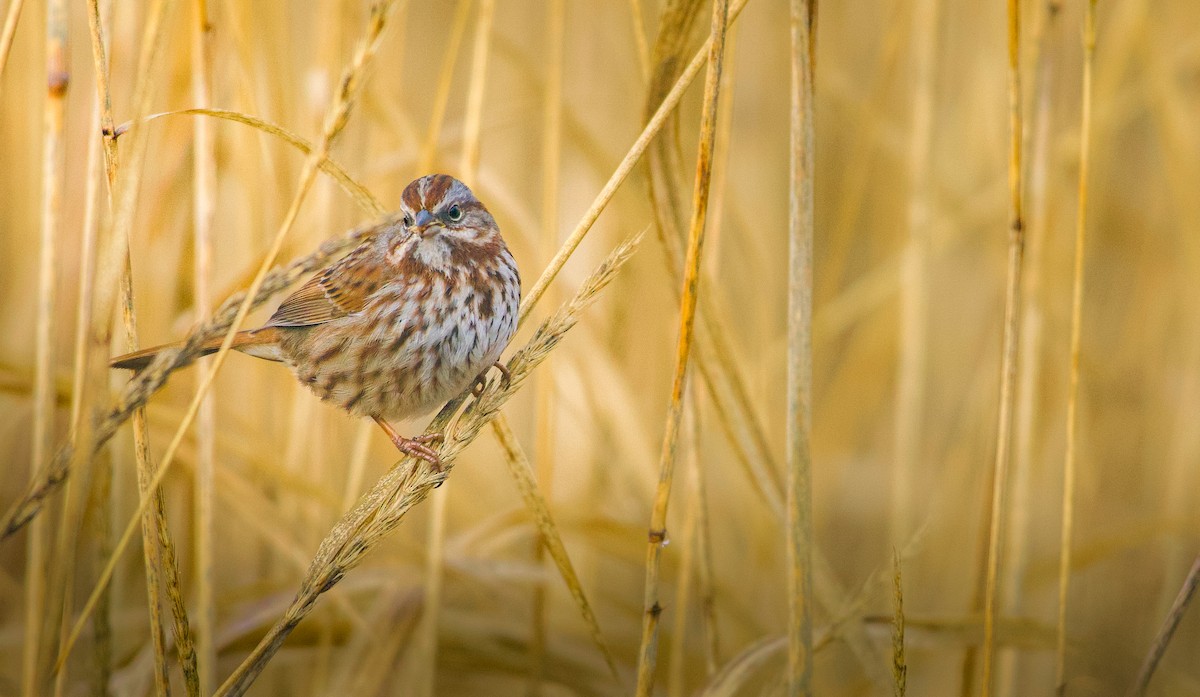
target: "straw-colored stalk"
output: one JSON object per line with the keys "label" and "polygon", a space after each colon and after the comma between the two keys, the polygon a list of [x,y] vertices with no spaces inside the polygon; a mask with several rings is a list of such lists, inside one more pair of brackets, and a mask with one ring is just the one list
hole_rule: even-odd
{"label": "straw-colored stalk", "polygon": [[[503,414],[498,414],[491,423],[494,432],[505,453],[505,461],[527,508],[532,514],[542,543],[556,565],[580,611],[594,642],[601,651],[610,672],[615,679],[619,679],[615,659],[602,635],[597,618],[586,597],[580,580],[570,560],[545,498],[540,492],[532,467]],[[629,254],[640,241],[640,232],[617,249],[621,255],[628,254],[621,249],[628,249]]]}
{"label": "straw-colored stalk", "polygon": [[[1051,128],[1055,105],[1053,99],[1058,82],[1057,67],[1061,40],[1058,29],[1061,13],[1046,5],[1037,5],[1040,10],[1033,58],[1034,81],[1029,127],[1029,148],[1026,251],[1021,334],[1021,355],[1029,358],[1020,362],[1018,373],[1009,508],[1009,533],[1004,553],[1006,561],[1000,582],[1001,601],[1011,613],[1022,614],[1025,594],[1024,582],[1035,537],[1031,521],[1036,491],[1034,484],[1035,451],[1041,431],[1041,348],[1043,341],[1044,273],[1042,259],[1047,241],[1052,235],[1050,176],[1054,155]],[[1021,653],[1008,649],[998,656],[996,694],[1012,694],[1021,669]]]}
{"label": "straw-colored stalk", "polygon": [[[54,428],[55,402],[54,376],[56,367],[55,310],[57,283],[56,237],[61,213],[63,176],[65,168],[64,123],[65,98],[69,80],[67,53],[67,21],[65,1],[57,0],[48,4],[46,19],[46,97],[44,107],[42,152],[41,212],[35,342],[36,357],[33,397],[31,479],[35,479],[48,463]],[[32,530],[26,552],[24,635],[22,670],[22,694],[29,696],[40,694],[47,688],[43,681],[44,651],[52,637],[43,636],[43,631],[57,621],[64,599],[51,596],[57,589],[48,584],[51,544],[49,523],[44,521]],[[15,25],[16,15],[9,13]]]}
{"label": "straw-colored stalk", "polygon": [[1095,48],[1095,18],[1096,0],[1088,0],[1085,13],[1083,33],[1083,49],[1082,102],[1079,153],[1078,206],[1077,210],[1073,275],[1066,427],[1066,442],[1063,471],[1061,541],[1059,562],[1055,689],[1058,694],[1064,694],[1066,686],[1066,635],[1067,611],[1070,579],[1077,450],[1078,392],[1080,375],[1081,341],[1086,242],[1086,219],[1088,195],[1089,153],[1092,122],[1092,78]]}
{"label": "straw-colored stalk", "polygon": [[440,70],[432,107],[428,131],[418,159],[418,170],[423,173],[431,171],[435,163],[438,143],[453,83],[454,69],[470,15],[471,0],[459,0],[456,9]]}
{"label": "straw-colored stalk", "polygon": [[645,23],[641,4],[641,0],[630,0],[630,9],[633,35],[638,57],[638,63],[642,73],[643,80],[648,80],[650,73],[650,64],[649,49],[647,44]]}
{"label": "straw-colored stalk", "polygon": [[[551,259],[558,246],[558,207],[562,135],[562,97],[565,20],[565,0],[551,0],[547,5],[547,71],[543,103],[542,150],[542,187],[541,228],[539,238],[540,258],[544,264]],[[555,378],[552,365],[542,370],[535,383],[535,430],[534,461],[537,472],[537,481],[548,499],[552,497],[553,485],[555,429]],[[532,696],[539,694],[545,668],[545,656],[547,633],[547,588],[545,583],[537,583],[533,589],[531,627],[529,683],[528,693]],[[534,561],[539,568],[544,565],[545,547],[540,537],[534,540]]]}
{"label": "straw-colored stalk", "polygon": [[[79,294],[76,311],[75,341],[73,349],[73,368],[71,400],[70,440],[78,441],[90,432],[90,419],[83,419],[83,394],[88,387],[88,331],[92,322],[91,305],[94,293],[96,241],[99,226],[101,179],[103,175],[101,140],[94,137],[88,140],[83,224],[80,241]],[[90,526],[98,540],[97,548],[102,550],[110,546],[110,505],[111,471],[105,466],[93,460],[92,465],[97,476],[91,478],[90,500],[86,507],[94,511],[96,524]],[[107,686],[107,680],[111,673],[112,633],[109,621],[111,593],[105,593],[95,614],[94,633],[95,639],[93,647],[96,661],[95,684]],[[100,103],[93,97],[92,124],[100,121]]]}
{"label": "straw-colored stalk", "polygon": [[855,140],[860,146],[847,149],[840,159],[836,177],[828,183],[831,190],[843,192],[823,229],[827,230],[830,252],[823,257],[823,277],[843,280],[855,246],[849,239],[858,232],[858,219],[869,206],[868,197],[883,188],[883,184],[873,185],[871,179],[878,171],[878,164],[885,149],[884,125],[887,121],[878,117],[891,109],[892,87],[899,80],[898,71],[905,63],[901,50],[905,47],[906,29],[911,27],[903,21],[903,13],[913,6],[903,3],[890,3],[885,21],[886,30],[869,83],[861,89],[870,99],[854,100],[852,118],[857,127]]}
{"label": "straw-colored stalk", "polygon": [[693,592],[700,596],[702,610],[700,617],[706,672],[709,677],[716,672],[715,635],[706,603],[711,599],[707,563],[707,546],[703,472],[700,461],[701,443],[700,439],[699,396],[689,384],[683,428],[687,439],[686,457],[688,474],[688,484],[682,532],[680,538],[679,574],[676,580],[675,603],[677,607],[671,634],[673,639],[668,670],[667,693],[669,697],[683,697],[687,688],[687,650],[689,645],[687,630]]}
{"label": "straw-colored stalk", "polygon": [[1001,376],[995,457],[993,471],[983,607],[984,633],[982,650],[982,696],[987,697],[991,694],[992,670],[994,658],[997,585],[1006,509],[1004,505],[1007,486],[1020,325],[1020,292],[1024,246],[1024,229],[1022,151],[1022,101],[1020,70],[1020,4],[1018,0],[1008,0],[1008,83],[1010,139],[1008,167],[1009,195],[1008,256],[1004,316]]}
{"label": "straw-colored stalk", "polygon": [[[196,606],[196,642],[199,668],[198,685],[201,694],[211,694],[216,684],[216,650],[215,645],[216,617],[214,593],[215,561],[214,526],[214,483],[216,430],[214,401],[211,394],[201,402],[196,423],[194,556],[194,575]],[[212,124],[208,119],[196,119],[193,125],[194,152],[193,159],[193,221],[194,275],[193,287],[196,316],[206,317],[212,312],[212,225],[215,211],[216,179],[216,155]],[[210,74],[212,33],[207,0],[195,0],[191,46],[192,92],[194,105],[208,109],[212,101]]]}
{"label": "straw-colored stalk", "polygon": [[478,16],[476,22],[470,81],[467,92],[467,101],[464,125],[464,134],[459,169],[460,175],[472,180],[478,167],[480,143],[480,132],[484,98],[487,81],[487,72],[490,43],[495,6],[495,0],[480,0]]}
{"label": "straw-colored stalk", "polygon": [[484,426],[498,415],[502,407],[577,322],[580,314],[594,300],[636,248],[641,235],[637,235],[618,246],[583,284],[572,299],[541,325],[526,345],[508,361],[511,381],[490,380],[479,398],[471,402],[451,430],[450,423],[466,395],[461,395],[446,405],[427,427],[427,433],[442,432],[446,437],[437,449],[444,468],[437,472],[421,461],[405,458],[383,476],[335,526],[322,542],[294,599],[284,614],[216,693],[222,697],[241,695],[261,672],[296,626],[308,615],[321,595],[333,587],[381,540],[395,529],[413,507],[422,501],[449,476],[459,453],[476,438]]}
{"label": "straw-colored stalk", "polygon": [[893,584],[892,659],[893,697],[902,697],[906,694],[907,676],[907,665],[905,653],[905,617],[903,603],[903,585],[902,580],[901,557],[898,551],[893,548]]}
{"label": "straw-colored stalk", "polygon": [[1145,658],[1137,676],[1126,696],[1130,697],[1142,697],[1148,688],[1149,683],[1197,589],[1200,585],[1200,556],[1197,555],[1152,645]]}
{"label": "straw-colored stalk", "polygon": [[938,43],[939,0],[921,0],[913,7],[911,45],[915,47],[912,74],[913,93],[909,158],[908,242],[903,254],[900,285],[899,341],[894,443],[895,463],[892,482],[891,535],[894,542],[904,540],[912,532],[915,521],[913,512],[917,487],[926,404],[929,304],[928,300],[930,237],[933,201],[930,169],[935,81],[935,59]]}
{"label": "straw-colored stalk", "polygon": [[3,28],[0,32],[0,76],[3,75],[15,35],[16,29],[25,0],[12,0],[7,11]]}
{"label": "straw-colored stalk", "polygon": [[789,179],[789,292],[788,315],[786,491],[787,507],[786,543],[788,604],[788,648],[787,695],[811,695],[813,666],[812,609],[813,604],[811,454],[812,408],[812,316],[814,200],[814,96],[813,35],[815,20],[815,0],[790,0],[791,61],[791,101]]}
{"label": "straw-colored stalk", "polygon": [[680,328],[669,404],[660,458],[659,477],[654,496],[648,535],[642,633],[639,654],[636,695],[648,697],[652,692],[657,662],[658,626],[662,608],[659,602],[659,579],[662,550],[667,540],[666,519],[672,485],[688,364],[692,348],[711,172],[719,92],[729,14],[729,0],[714,0],[710,41],[701,120],[691,221],[689,229],[680,314]]}

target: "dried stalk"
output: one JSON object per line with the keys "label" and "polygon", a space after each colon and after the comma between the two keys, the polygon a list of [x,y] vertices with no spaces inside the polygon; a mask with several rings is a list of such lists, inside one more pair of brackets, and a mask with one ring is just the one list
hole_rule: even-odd
{"label": "dried stalk", "polygon": [[[493,430],[505,453],[505,460],[527,507],[533,514],[542,542],[553,560],[580,610],[594,642],[598,646],[613,677],[619,680],[619,675],[613,655],[602,635],[597,618],[586,597],[580,580],[571,562],[545,500],[540,491],[530,463],[502,413],[491,422]],[[638,234],[625,245],[635,245],[640,242],[641,234]]]}
{"label": "dried stalk", "polygon": [[[563,81],[565,6],[564,0],[551,0],[548,4],[547,73],[543,104],[542,151],[542,194],[540,242],[541,261],[547,263],[558,246],[558,207],[562,135],[562,89]],[[555,429],[554,392],[556,383],[553,369],[549,366],[540,373],[535,384],[535,433],[534,460],[537,470],[536,481],[548,497],[552,496],[553,484]],[[528,695],[539,695],[544,672],[547,631],[547,588],[545,583],[537,583],[533,589],[530,652],[530,668]],[[534,561],[540,568],[544,563],[546,547],[541,538],[534,542]]]}
{"label": "dried stalk", "polygon": [[903,604],[903,586],[902,581],[901,558],[899,552],[893,548],[893,610],[892,633],[892,661],[893,693],[894,697],[902,697],[906,694],[907,676],[907,666],[905,654],[905,618]]}
{"label": "dried stalk", "polygon": [[439,74],[438,85],[434,96],[427,136],[418,159],[418,170],[423,173],[431,171],[434,166],[437,147],[453,82],[455,65],[470,15],[471,0],[459,0]]}
{"label": "dried stalk", "polygon": [[788,322],[786,487],[787,499],[786,552],[788,572],[788,648],[787,695],[812,695],[813,656],[812,606],[813,602],[812,464],[811,447],[812,417],[812,315],[814,206],[813,189],[814,163],[814,96],[813,35],[815,20],[815,0],[790,0],[791,61],[791,101],[789,177],[789,285]]}
{"label": "dried stalk", "polygon": [[464,126],[464,136],[459,168],[461,175],[471,180],[478,167],[480,130],[487,73],[490,40],[496,0],[480,0],[479,13],[476,23],[476,30],[470,82],[467,94],[467,105]]}
{"label": "dried stalk", "polygon": [[3,76],[14,38],[16,29],[25,0],[12,0],[7,11],[3,28],[0,32],[0,76]]}
{"label": "dried stalk", "polygon": [[1055,674],[1055,689],[1057,694],[1064,694],[1066,687],[1066,630],[1074,515],[1078,414],[1078,393],[1080,374],[1082,313],[1086,235],[1086,219],[1088,195],[1089,154],[1092,120],[1092,81],[1095,47],[1095,20],[1096,0],[1088,0],[1085,13],[1083,36],[1082,110],[1081,115],[1079,175],[1071,312],[1070,349],[1067,403],[1066,439],[1063,472],[1062,515],[1058,586],[1058,606]]}
{"label": "dried stalk", "polygon": [[982,696],[987,697],[991,694],[994,654],[997,584],[1005,515],[1005,498],[1008,482],[1008,470],[1020,326],[1020,297],[1024,244],[1022,144],[1023,139],[1020,67],[1020,0],[1008,0],[1008,83],[1010,134],[1008,173],[1010,201],[1009,208],[1008,253],[1001,375],[996,447],[992,481],[987,560],[983,602],[984,636],[982,651]]}
{"label": "dried stalk", "polygon": [[1140,697],[1144,695],[1155,670],[1162,658],[1200,583],[1200,555],[1193,563],[1175,600],[1139,671],[1138,675],[1127,694],[1130,697]]}
{"label": "dried stalk", "polygon": [[[56,299],[58,282],[56,240],[61,213],[63,180],[65,169],[64,122],[65,99],[70,76],[67,55],[67,25],[66,6],[64,0],[55,0],[47,5],[45,32],[46,92],[43,116],[42,168],[38,279],[36,302],[35,370],[32,406],[33,419],[30,470],[33,481],[49,460],[55,417],[54,374],[56,366]],[[53,635],[43,636],[42,632],[58,622],[66,597],[55,598],[50,594],[61,588],[59,574],[48,574],[52,560],[49,522],[44,522],[32,531],[26,553],[25,582],[25,632],[22,657],[22,694],[29,696],[42,693],[47,686],[43,681],[44,652],[54,640]],[[67,538],[60,528],[59,566],[70,563],[71,555],[63,553]],[[9,16],[14,26],[19,6],[13,6]],[[0,60],[7,55],[7,46],[2,46]],[[64,505],[64,522],[70,508]]]}
{"label": "dried stalk", "polygon": [[639,651],[637,695],[647,697],[652,693],[657,659],[658,624],[662,608],[659,602],[658,588],[662,548],[667,539],[666,518],[673,478],[678,437],[687,372],[693,339],[707,209],[720,82],[729,14],[729,0],[714,0],[711,35],[702,112],[691,223],[689,230],[680,315],[680,330],[670,399],[660,459],[659,476],[654,498],[648,536],[642,635]]}
{"label": "dried stalk", "polygon": [[[215,494],[214,488],[216,427],[214,399],[210,395],[201,401],[196,422],[194,555],[194,575],[196,606],[196,650],[199,668],[197,686],[200,694],[210,695],[216,684],[217,653],[215,644],[216,614],[214,591],[215,563],[214,522]],[[212,228],[216,202],[216,154],[212,123],[205,119],[196,119],[193,128],[194,149],[193,162],[193,221],[194,275],[193,290],[196,316],[205,317],[212,312]],[[212,101],[211,73],[212,55],[212,31],[207,0],[195,0],[191,50],[192,86],[193,101],[200,108],[210,108]]]}

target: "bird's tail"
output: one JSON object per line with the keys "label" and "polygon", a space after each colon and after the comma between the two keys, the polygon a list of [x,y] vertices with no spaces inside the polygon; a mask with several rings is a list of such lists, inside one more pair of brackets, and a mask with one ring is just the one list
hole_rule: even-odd
{"label": "bird's tail", "polygon": [[[231,348],[266,360],[281,361],[282,357],[279,350],[277,329],[272,327],[241,331],[235,335]],[[162,350],[183,348],[184,342],[180,341],[139,350],[110,359],[110,367],[138,371],[146,367]],[[199,355],[204,356],[217,352],[225,336],[220,336],[205,342]]]}

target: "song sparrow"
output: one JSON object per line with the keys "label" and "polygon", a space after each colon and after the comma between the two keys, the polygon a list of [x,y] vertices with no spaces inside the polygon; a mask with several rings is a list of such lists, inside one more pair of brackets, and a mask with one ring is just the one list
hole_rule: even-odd
{"label": "song sparrow", "polygon": [[[429,412],[480,379],[496,362],[516,330],[521,287],[517,267],[491,214],[463,183],[447,175],[435,174],[419,178],[406,186],[401,198],[403,224],[383,230],[319,273],[285,300],[263,327],[237,333],[232,348],[257,357],[287,363],[298,379],[321,398],[354,414],[373,417],[401,451],[421,458],[440,469],[440,460],[427,444],[441,439],[441,433],[405,439],[386,420],[403,419]],[[141,369],[167,344],[113,358],[112,367]],[[216,352],[223,338],[217,338],[205,347],[205,354]]]}

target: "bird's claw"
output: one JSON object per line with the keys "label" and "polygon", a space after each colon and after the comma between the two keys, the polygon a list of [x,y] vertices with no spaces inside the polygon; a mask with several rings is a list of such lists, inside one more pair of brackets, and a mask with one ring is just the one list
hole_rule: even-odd
{"label": "bird's claw", "polygon": [[394,443],[401,452],[428,462],[436,472],[443,472],[443,464],[437,452],[425,444],[442,439],[442,434],[438,434],[429,434],[412,438],[402,438]]}
{"label": "bird's claw", "polygon": [[497,368],[501,373],[501,385],[505,389],[511,386],[511,373],[505,365],[497,360],[493,365],[483,371],[476,377],[472,387],[472,393],[476,399],[480,398],[486,385],[487,378],[486,377],[488,371],[493,367]]}

